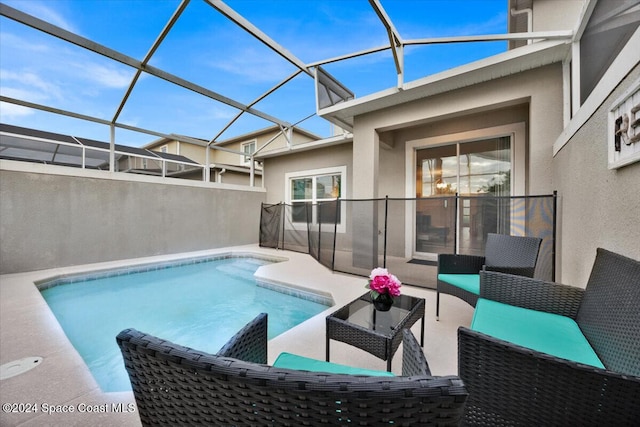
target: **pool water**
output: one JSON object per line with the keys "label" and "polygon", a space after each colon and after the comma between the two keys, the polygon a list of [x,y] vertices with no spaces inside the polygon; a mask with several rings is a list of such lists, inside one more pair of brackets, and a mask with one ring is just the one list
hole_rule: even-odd
{"label": "pool water", "polygon": [[254,258],[226,258],[186,265],[62,284],[50,287],[41,292],[71,342],[85,361],[102,390],[108,392],[132,390],[115,337],[122,329],[133,328],[185,346],[215,354],[239,329],[261,312],[268,312],[268,339],[272,338],[325,310],[327,305],[257,286],[253,275],[259,266],[270,262]]}

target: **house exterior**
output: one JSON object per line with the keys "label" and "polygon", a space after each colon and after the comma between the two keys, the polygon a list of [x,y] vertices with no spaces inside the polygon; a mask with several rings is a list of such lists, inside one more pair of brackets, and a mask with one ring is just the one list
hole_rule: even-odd
{"label": "house exterior", "polygon": [[[349,131],[342,137],[315,143],[309,150],[264,151],[256,157],[264,162],[267,203],[295,202],[298,187],[306,182],[310,189],[322,184],[325,192],[310,195],[307,202],[337,197],[345,199],[372,199],[384,197],[413,198],[439,197],[444,193],[481,194],[491,187],[496,196],[522,196],[558,193],[556,268],[556,280],[584,287],[598,246],[640,259],[640,224],[637,219],[640,202],[640,141],[615,147],[615,135],[621,132],[616,120],[637,111],[640,70],[639,2],[578,0],[510,0],[509,32],[553,32],[570,36],[531,42],[512,41],[507,52],[358,99],[352,99],[319,109],[319,115]],[[435,255],[418,253],[416,222],[420,209],[408,208],[395,214],[405,217],[405,242],[399,245],[398,256]],[[374,222],[377,211],[352,212],[353,224],[347,224],[350,236],[359,236],[358,224]],[[351,244],[360,252],[375,252],[375,237]],[[627,140],[638,130],[628,127]]]}
{"label": "house exterior", "polygon": [[[128,188],[119,188],[101,204],[95,204],[95,191],[88,191],[76,202],[78,191],[68,190],[73,206],[99,206],[91,218],[100,225],[103,217],[120,217],[121,205],[111,200],[126,200],[140,213],[122,218],[133,235],[140,229],[139,223],[128,224],[131,218],[163,215],[168,205],[175,216],[163,226],[188,230],[126,254],[134,256],[202,249],[217,243],[193,228],[208,229],[212,220],[206,212],[216,210],[218,228],[228,234],[223,243],[234,242],[231,234],[250,229],[234,225],[259,221],[257,212],[239,222],[236,193],[224,196],[223,188],[246,194],[256,212],[262,202],[296,204],[344,200],[369,200],[387,197],[415,200],[388,212],[399,227],[391,234],[390,257],[434,259],[437,253],[431,239],[454,240],[484,234],[488,227],[473,220],[481,208],[474,201],[452,208],[444,198],[454,195],[529,196],[557,194],[555,280],[584,287],[598,246],[640,259],[640,227],[636,216],[640,208],[640,149],[638,125],[640,74],[640,0],[509,0],[509,31],[514,34],[531,33],[532,38],[512,37],[507,52],[407,83],[398,78],[398,86],[360,98],[344,97],[340,103],[333,99],[349,92],[336,86],[330,102],[318,95],[318,115],[333,123],[339,131],[325,140],[297,128],[283,130],[275,126],[223,141],[208,142],[180,136],[158,140],[139,150],[102,150],[86,163],[73,159],[83,170],[110,165],[115,171],[150,172],[164,176],[177,175],[209,183],[175,180],[171,184],[188,188],[174,203],[164,203],[160,192],[157,208],[148,210],[148,185],[170,185],[153,177],[135,176],[141,196],[127,197]],[[58,174],[74,183],[85,179],[118,181],[132,178],[81,170],[61,171],[50,165],[20,164],[2,158],[3,198],[23,202],[24,208],[12,213],[12,203],[3,203],[3,225],[13,215],[21,220],[35,213],[46,212],[52,217],[65,217],[66,205],[56,202],[40,207],[42,197],[25,198],[23,194],[39,194],[19,186],[27,182],[47,194],[54,192],[37,180],[41,175]],[[93,255],[83,249],[84,233],[71,240],[63,227],[43,229],[54,234],[45,240],[39,230],[36,245],[17,251],[18,245],[3,244],[3,253],[14,253],[22,271],[43,267],[22,264],[24,259],[39,259],[33,248],[48,256],[58,254],[57,241],[69,241],[68,248],[81,248],[61,260],[53,256],[49,266],[64,265],[77,260],[91,262],[123,256],[119,242],[98,247]],[[376,223],[382,212],[374,208],[355,209],[336,209],[336,245],[353,248],[362,266],[375,257],[381,238]],[[423,208],[424,201],[439,203],[460,219],[462,234],[452,234],[434,207]],[[205,196],[193,188],[215,189],[216,206],[190,206]],[[289,212],[289,230],[306,227],[302,213],[293,209]],[[24,229],[6,225],[14,238],[5,241],[23,242]],[[79,152],[97,147],[70,141],[69,150]],[[180,164],[173,169],[157,166],[155,157],[164,157],[162,161]],[[43,150],[58,161],[66,151]],[[105,242],[114,236],[106,226],[99,241]],[[505,232],[517,234],[512,221],[505,221]],[[179,162],[175,156],[183,156],[196,165]],[[316,78],[317,88],[331,80]],[[423,227],[438,233],[423,233]],[[59,205],[61,214],[50,209]]]}
{"label": "house exterior", "polygon": [[[203,165],[209,165],[209,181],[221,183],[244,185],[250,185],[252,173],[251,164],[251,155],[262,150],[279,150],[320,139],[317,135],[299,128],[283,133],[278,125],[265,128],[224,140],[217,141],[211,144],[204,140],[200,143],[180,141],[168,138],[161,138],[148,144],[144,148],[153,151],[186,156]],[[262,166],[261,162],[256,162],[253,172],[253,185],[262,186]]]}

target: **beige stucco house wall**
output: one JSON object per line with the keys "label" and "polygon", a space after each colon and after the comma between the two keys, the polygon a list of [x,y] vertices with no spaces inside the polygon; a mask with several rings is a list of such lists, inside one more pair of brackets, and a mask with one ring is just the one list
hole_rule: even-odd
{"label": "beige stucco house wall", "polygon": [[607,148],[608,134],[608,109],[614,101],[640,79],[640,65],[636,65],[632,72],[626,76],[589,119],[569,140],[551,160],[553,185],[560,195],[558,202],[560,217],[558,236],[558,268],[567,284],[581,287],[586,284],[597,246],[640,260],[640,161],[617,169],[609,169]]}
{"label": "beige stucco house wall", "polygon": [[[553,64],[542,68],[499,79],[391,108],[381,110],[357,117],[354,129],[354,156],[361,158],[375,156],[372,151],[376,149],[383,154],[383,161],[379,161],[378,180],[364,178],[359,180],[354,176],[354,182],[359,182],[354,192],[354,197],[415,197],[404,185],[408,171],[405,167],[408,141],[424,139],[424,146],[428,146],[431,138],[452,135],[451,141],[455,141],[461,133],[465,139],[472,139],[486,129],[508,125],[524,124],[524,127],[515,127],[513,132],[522,132],[523,146],[519,147],[522,151],[524,170],[518,172],[524,175],[524,189],[522,194],[548,194],[552,191],[550,158],[554,141],[562,129],[562,77],[560,64]],[[378,147],[373,146],[373,141],[381,139],[385,142]],[[364,176],[369,168],[362,162]],[[443,144],[443,139],[436,139],[434,144]],[[357,154],[360,148],[362,155]]]}
{"label": "beige stucco house wall", "polygon": [[532,31],[547,31],[569,29],[573,29],[579,18],[585,2],[584,0],[536,0],[530,1],[532,12]]}
{"label": "beige stucco house wall", "polygon": [[[299,172],[330,167],[346,167],[348,177],[352,174],[353,156],[351,142],[346,142],[339,145],[321,148],[303,152],[291,151],[285,154],[265,158],[265,187],[267,190],[267,198],[266,203],[274,204],[283,202],[287,199],[286,194],[286,185],[285,174],[292,172]],[[343,198],[352,198],[353,189],[352,185],[347,182],[346,190],[343,194]]]}

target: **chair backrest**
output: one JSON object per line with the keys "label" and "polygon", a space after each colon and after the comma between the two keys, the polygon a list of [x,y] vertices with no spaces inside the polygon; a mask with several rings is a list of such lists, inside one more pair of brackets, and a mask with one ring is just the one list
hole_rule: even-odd
{"label": "chair backrest", "polygon": [[253,363],[267,363],[268,313],[261,313],[248,323],[229,340],[217,353],[218,356],[230,357]]}
{"label": "chair backrest", "polygon": [[534,237],[516,236],[488,233],[485,249],[485,262],[486,266],[525,268],[535,269],[535,268],[542,239]]}
{"label": "chair backrest", "polygon": [[606,368],[618,372],[629,375],[640,376],[640,262],[598,247],[595,260],[576,319],[581,330]]}
{"label": "chair backrest", "polygon": [[138,412],[143,425],[316,425],[457,425],[461,422],[468,393],[459,377],[434,377],[427,375],[417,375],[409,377],[377,377],[322,373],[284,369],[201,352],[174,344],[132,329],[121,331],[116,340],[122,352],[138,408]]}
{"label": "chair backrest", "polygon": [[412,332],[408,329],[402,329],[403,337],[402,376],[422,375],[429,376],[431,375],[430,369],[422,348],[421,348]]}

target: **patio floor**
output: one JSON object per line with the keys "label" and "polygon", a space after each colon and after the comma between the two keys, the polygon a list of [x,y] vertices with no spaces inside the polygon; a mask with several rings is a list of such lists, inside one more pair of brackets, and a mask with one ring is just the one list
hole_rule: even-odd
{"label": "patio floor", "polygon": [[[7,426],[65,425],[140,426],[136,409],[127,412],[128,404],[135,403],[132,392],[106,393],[101,391],[82,359],[71,344],[33,283],[56,276],[146,263],[231,252],[252,252],[289,259],[287,261],[263,266],[256,272],[259,278],[332,294],[335,306],[269,341],[269,363],[273,362],[280,352],[285,351],[324,360],[325,354],[325,316],[365,292],[366,278],[331,272],[306,254],[260,248],[256,245],[244,246],[174,255],[55,269],[0,276],[0,365],[30,356],[39,356],[44,359],[39,366],[25,373],[0,381],[0,395],[4,410],[0,415],[0,425]],[[418,287],[402,286],[403,293],[426,298],[425,331],[425,354],[434,375],[457,375],[457,326],[470,324],[473,308],[458,299],[445,294],[441,296],[441,321],[435,321],[435,291]],[[352,346],[331,341],[331,361],[379,370],[386,370],[386,362]],[[402,345],[393,359],[392,370],[397,374],[401,373]],[[8,412],[5,404],[25,404],[21,413]],[[426,274],[435,275],[435,267],[421,266]],[[420,321],[411,329],[417,337],[420,332]],[[394,274],[401,265],[394,263],[390,271]]]}

